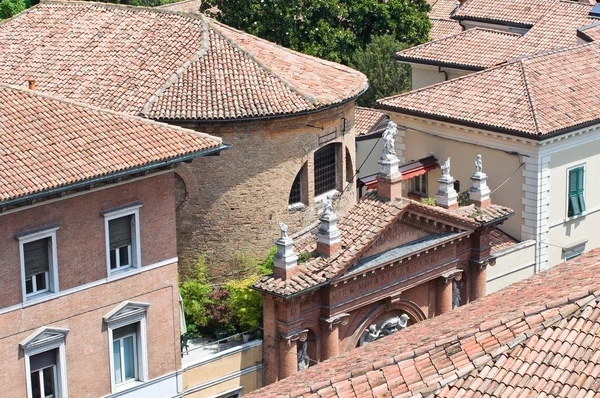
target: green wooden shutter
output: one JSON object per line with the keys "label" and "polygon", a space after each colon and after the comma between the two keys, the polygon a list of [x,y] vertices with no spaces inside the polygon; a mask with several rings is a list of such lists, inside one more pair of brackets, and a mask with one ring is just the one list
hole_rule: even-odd
{"label": "green wooden shutter", "polygon": [[579,170],[577,183],[577,193],[579,205],[582,214],[586,209],[584,197],[584,168],[582,167],[577,170]]}
{"label": "green wooden shutter", "polygon": [[579,203],[577,194],[578,192],[577,188],[578,184],[578,180],[579,169],[573,169],[569,171],[569,177],[568,196],[569,200],[568,207],[569,205],[568,212],[568,216],[574,216],[580,214]]}
{"label": "green wooden shutter", "polygon": [[23,246],[25,269],[25,276],[28,277],[45,272],[49,271],[49,250],[50,238],[46,238],[26,243]]}

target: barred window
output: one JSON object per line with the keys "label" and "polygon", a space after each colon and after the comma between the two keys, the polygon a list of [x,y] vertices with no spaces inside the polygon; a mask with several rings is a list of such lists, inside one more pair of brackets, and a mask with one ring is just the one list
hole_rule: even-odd
{"label": "barred window", "polygon": [[335,144],[330,144],[316,151],[314,157],[314,168],[315,190],[315,196],[323,194],[336,188],[336,171],[337,167],[336,156],[336,149]]}

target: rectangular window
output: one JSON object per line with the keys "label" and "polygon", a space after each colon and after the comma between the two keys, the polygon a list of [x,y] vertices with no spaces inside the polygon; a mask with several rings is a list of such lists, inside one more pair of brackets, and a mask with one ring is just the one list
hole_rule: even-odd
{"label": "rectangular window", "polygon": [[414,177],[409,180],[409,192],[418,196],[427,197],[427,187],[428,183],[427,174],[422,174],[422,175]]}
{"label": "rectangular window", "polygon": [[320,195],[336,189],[337,162],[336,161],[336,144],[330,144],[315,152],[314,159],[314,171],[315,197]]}
{"label": "rectangular window", "polygon": [[132,235],[134,219],[134,215],[130,215],[110,220],[109,221],[109,245],[110,269],[113,270],[132,266],[132,243],[133,239]]}
{"label": "rectangular window", "polygon": [[29,357],[30,365],[30,378],[32,398],[55,398],[59,396],[57,388],[58,384],[57,357],[57,349],[54,349],[35,355]]}
{"label": "rectangular window", "polygon": [[584,167],[582,166],[569,170],[568,183],[568,216],[571,217],[582,214],[586,209],[584,195]]}
{"label": "rectangular window", "polygon": [[120,384],[130,380],[138,380],[137,334],[138,324],[136,323],[113,330],[113,372],[115,384]]}
{"label": "rectangular window", "polygon": [[44,238],[23,244],[23,250],[25,273],[25,289],[26,295],[32,295],[49,291],[49,276],[52,250],[51,249],[52,239],[49,237]]}

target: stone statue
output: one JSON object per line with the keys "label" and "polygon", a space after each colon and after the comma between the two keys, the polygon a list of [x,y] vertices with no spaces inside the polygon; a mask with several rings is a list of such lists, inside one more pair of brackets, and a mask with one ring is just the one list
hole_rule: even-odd
{"label": "stone statue", "polygon": [[408,325],[409,316],[407,314],[403,313],[400,317],[399,323],[398,325],[400,329],[405,329]]}
{"label": "stone statue", "polygon": [[389,121],[387,127],[382,135],[383,142],[382,147],[382,158],[394,157],[396,156],[395,147],[395,136],[397,132],[397,124],[392,121]]}
{"label": "stone statue", "polygon": [[324,214],[329,214],[333,213],[332,200],[330,197],[328,197],[324,199],[322,203],[323,207]]}
{"label": "stone statue", "polygon": [[480,154],[478,154],[475,161],[475,165],[476,173],[482,173],[482,158]]}
{"label": "stone statue", "polygon": [[365,332],[367,333],[362,341],[361,345],[367,344],[374,341],[384,337],[392,334],[407,327],[409,318],[407,314],[404,313],[399,316],[396,316],[388,319],[381,324],[381,327],[377,328],[377,324],[371,324]]}
{"label": "stone statue", "polygon": [[280,238],[283,239],[287,239],[288,237],[288,226],[284,223],[279,222],[280,230]]}
{"label": "stone statue", "polygon": [[454,309],[460,306],[461,300],[461,295],[459,282],[457,280],[453,280],[452,283],[452,309]]}
{"label": "stone statue", "polygon": [[450,174],[450,157],[448,157],[447,161],[441,166],[442,172],[442,176],[449,176]]}
{"label": "stone statue", "polygon": [[308,369],[310,359],[307,352],[307,342],[305,341],[300,344],[300,349],[297,354],[298,370],[298,371],[302,371],[303,370]]}
{"label": "stone statue", "polygon": [[381,331],[377,329],[377,328],[376,324],[371,324],[367,330],[367,336],[364,338],[363,345],[366,344],[370,343],[378,339]]}

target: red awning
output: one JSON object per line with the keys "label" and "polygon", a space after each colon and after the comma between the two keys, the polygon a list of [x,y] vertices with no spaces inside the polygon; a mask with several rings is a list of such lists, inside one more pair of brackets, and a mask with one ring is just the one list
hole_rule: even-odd
{"label": "red awning", "polygon": [[[427,173],[439,167],[438,160],[433,156],[429,156],[429,157],[410,162],[399,167],[399,169],[402,174],[402,180],[407,180]],[[359,177],[359,181],[370,190],[377,188],[377,173],[361,177]]]}

